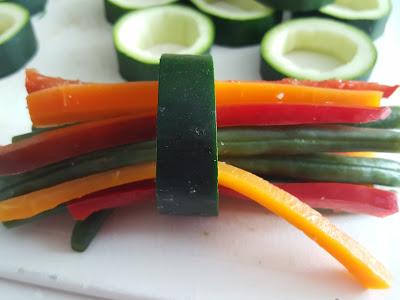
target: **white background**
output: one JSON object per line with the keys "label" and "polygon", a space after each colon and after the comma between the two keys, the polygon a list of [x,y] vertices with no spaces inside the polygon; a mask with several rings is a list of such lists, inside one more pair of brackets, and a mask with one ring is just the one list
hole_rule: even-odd
{"label": "white background", "polygon": [[[367,291],[361,288],[337,262],[297,230],[253,204],[230,200],[222,200],[220,218],[179,218],[159,216],[152,205],[121,210],[112,216],[88,251],[82,255],[72,252],[68,244],[73,223],[68,216],[55,217],[24,227],[13,230],[0,229],[0,299],[90,299],[85,296],[121,299],[276,299],[329,299],[381,299],[396,300],[400,298],[400,215],[382,219],[353,215],[341,215],[329,216],[332,220],[362,243],[391,269],[395,276],[394,288],[386,291]],[[40,45],[39,52],[28,64],[46,74],[97,82],[113,82],[122,80],[118,74],[110,27],[104,19],[102,0],[49,0],[47,13],[35,17],[33,21]],[[25,102],[24,73],[21,71],[0,80],[0,144],[8,143],[12,135],[29,131],[30,125]],[[394,0],[396,6],[384,37],[378,40],[379,60],[371,79],[387,84],[400,83],[400,42],[399,1]],[[257,47],[234,49],[215,47],[213,51],[217,79],[260,79],[258,73],[259,56]]]}

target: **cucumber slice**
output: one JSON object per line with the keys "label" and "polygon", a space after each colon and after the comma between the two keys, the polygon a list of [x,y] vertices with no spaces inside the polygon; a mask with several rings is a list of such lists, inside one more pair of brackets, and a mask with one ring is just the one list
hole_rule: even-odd
{"label": "cucumber slice", "polygon": [[156,179],[157,193],[157,206],[160,214],[213,216],[218,214],[218,182],[216,120],[213,62],[211,56],[163,55],[161,59],[159,85],[159,98],[157,120],[157,174]]}
{"label": "cucumber slice", "polygon": [[[45,7],[47,3],[47,0],[4,0],[3,2],[7,1],[8,2],[12,2],[23,6],[28,9],[31,15],[44,11]],[[1,3],[3,1],[1,0],[0,0]]]}
{"label": "cucumber slice", "polygon": [[125,14],[132,11],[143,9],[151,7],[165,5],[175,3],[180,0],[104,0],[105,13],[107,21],[113,24],[121,17]]}
{"label": "cucumber slice", "polygon": [[20,69],[35,53],[37,49],[37,42],[32,27],[28,10],[20,5],[12,3],[0,3],[0,78],[8,75]]}
{"label": "cucumber slice", "polygon": [[258,44],[261,40],[266,31],[282,20],[282,13],[274,10],[254,0],[191,0],[192,3],[200,10],[212,18],[216,28],[216,43],[221,45],[232,46],[241,46],[253,44]]}
{"label": "cucumber slice", "polygon": [[386,24],[392,9],[391,0],[371,0],[367,1],[363,0],[336,0],[334,3],[323,7],[318,12],[323,16],[328,17],[342,21],[359,28],[363,30],[374,39],[382,35],[385,29]]}
{"label": "cucumber slice", "polygon": [[121,18],[116,24],[113,31],[115,47],[117,52],[120,74],[127,80],[133,81],[148,80],[157,80],[161,54],[165,53],[188,54],[203,54],[208,52],[212,45],[214,40],[214,26],[211,20],[206,16],[190,8],[176,5],[152,8],[130,13]]}
{"label": "cucumber slice", "polygon": [[261,2],[271,6],[272,7],[278,10],[301,11],[308,11],[317,10],[323,6],[331,3],[335,1],[333,0],[258,0]]}
{"label": "cucumber slice", "polygon": [[299,79],[316,80],[340,79],[349,80],[356,80],[367,79],[376,62],[377,56],[377,51],[371,39],[362,31],[354,27],[337,21],[321,18],[302,18],[282,23],[265,34],[261,47],[261,74],[264,79],[281,79],[285,77],[290,77]]}

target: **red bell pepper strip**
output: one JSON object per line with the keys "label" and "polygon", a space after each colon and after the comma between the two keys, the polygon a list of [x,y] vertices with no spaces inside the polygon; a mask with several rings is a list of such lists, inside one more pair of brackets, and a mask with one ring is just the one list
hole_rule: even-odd
{"label": "red bell pepper strip", "polygon": [[58,77],[51,77],[43,75],[36,70],[34,69],[26,69],[26,73],[25,86],[28,93],[29,94],[40,90],[49,88],[57,86],[73,84],[81,84],[82,82],[78,80],[68,80]]}
{"label": "red bell pepper strip", "polygon": [[153,180],[143,181],[124,185],[97,192],[86,196],[78,200],[72,202],[67,206],[68,210],[75,220],[84,220],[95,212],[107,209],[122,207],[130,205],[142,203],[151,200],[155,200],[155,184]]}
{"label": "red bell pepper strip", "polygon": [[315,81],[305,80],[301,80],[289,78],[287,78],[274,82],[294,85],[299,85],[317,87],[332,88],[337,89],[360,90],[364,90],[379,91],[383,92],[383,97],[388,98],[399,88],[399,85],[390,86],[378,84],[378,83],[358,81],[336,80]]}
{"label": "red bell pepper strip", "polygon": [[137,118],[127,116],[80,124],[45,132],[21,141],[17,143],[4,146],[0,148],[0,175],[11,175],[31,171],[38,168],[73,157],[94,151],[127,144],[148,140],[154,138],[156,130],[156,126],[155,117],[147,117]]}
{"label": "red bell pepper strip", "polygon": [[391,111],[390,107],[374,108],[347,107],[308,105],[294,105],[272,104],[255,104],[253,105],[241,105],[223,106],[217,108],[217,119],[218,127],[247,126],[262,126],[285,125],[313,124],[344,123],[367,123],[385,119],[390,115]]}
{"label": "red bell pepper strip", "polygon": [[[396,91],[399,85],[389,86],[371,82],[355,81],[335,80],[315,81],[286,78],[275,82],[296,85],[300,85],[340,89],[357,90],[367,90],[380,91],[384,93],[384,97],[388,98]],[[44,76],[34,69],[26,69],[26,89],[29,94],[43,89],[70,84],[81,84],[82,82],[78,80],[68,80],[57,77]]]}
{"label": "red bell pepper strip", "polygon": [[[275,185],[298,198],[312,207],[322,209],[329,209],[352,213],[358,213],[381,217],[385,217],[397,213],[398,209],[397,197],[396,193],[382,190],[362,185],[338,183],[279,183]],[[93,213],[101,210],[126,206],[142,203],[151,200],[155,200],[155,185],[154,181],[144,181],[136,183],[129,184],[94,193],[72,202],[67,206],[70,213],[75,220],[84,220]],[[247,198],[229,189],[220,186],[219,190],[221,194],[234,198],[247,199]]]}
{"label": "red bell pepper strip", "polygon": [[[0,148],[0,175],[8,175],[26,172],[63,160],[90,152],[146,140],[154,138],[156,134],[156,128],[155,117],[146,117],[127,116],[91,122],[48,131],[16,143]],[[257,105],[222,106],[217,109],[217,127],[252,126],[290,125],[303,124],[340,123],[358,123],[371,122],[386,118],[391,112],[390,108],[363,108],[322,106],[261,104]]]}
{"label": "red bell pepper strip", "polygon": [[[313,182],[311,183],[275,183],[274,185],[293,195],[314,208],[321,209],[330,209],[336,211],[365,214],[380,217],[385,217],[394,214],[398,212],[398,202],[396,193],[379,189],[364,185],[341,183],[323,183]],[[223,193],[234,198],[245,198],[237,193],[223,188],[219,188]]]}

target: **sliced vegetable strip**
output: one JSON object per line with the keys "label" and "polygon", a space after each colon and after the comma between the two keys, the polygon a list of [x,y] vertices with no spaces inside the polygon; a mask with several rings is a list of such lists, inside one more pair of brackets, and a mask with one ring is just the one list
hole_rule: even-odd
{"label": "sliced vegetable strip", "polygon": [[[51,126],[114,117],[128,114],[138,116],[152,116],[156,115],[158,88],[157,82],[130,82],[132,83],[106,84],[64,85],[38,91],[30,94],[27,98],[28,106],[32,122],[36,126]],[[248,104],[299,104],[337,106],[379,107],[382,93],[374,91],[353,91],[310,87],[264,82],[216,82],[216,89],[217,107]]]}
{"label": "sliced vegetable strip", "polygon": [[251,82],[237,81],[216,81],[216,94],[218,106],[244,104],[274,104],[278,103],[283,104],[300,104],[338,106],[346,106],[379,107],[382,93],[374,91],[363,91],[341,90],[335,89],[283,84],[264,81],[255,81]]}
{"label": "sliced vegetable strip", "polygon": [[155,178],[155,163],[141,164],[143,165],[130,166],[109,171],[77,179],[47,188],[0,202],[0,221],[8,221],[29,218],[40,213],[51,209],[59,205],[72,200],[80,198],[91,193],[132,182],[140,181]]}
{"label": "sliced vegetable strip", "polygon": [[400,186],[400,163],[396,161],[379,158],[347,157],[342,155],[320,154],[314,155],[274,156],[265,156],[246,158],[227,157],[223,159],[229,163],[253,173],[259,174],[263,176],[281,176],[298,180],[336,182],[363,184],[373,184],[391,186]]}
{"label": "sliced vegetable strip", "polygon": [[95,122],[86,123],[45,132],[25,140],[0,148],[0,175],[7,175],[21,173],[29,171],[63,160],[101,149],[147,140],[153,138],[155,134],[155,117],[149,117],[139,118],[127,116]]}
{"label": "sliced vegetable strip", "polygon": [[[383,97],[388,98],[399,88],[399,85],[390,86],[372,82],[345,80],[328,80],[320,81],[302,80],[289,78],[285,78],[277,81],[263,81],[265,82],[285,84],[324,88],[365,91],[377,91],[383,93]],[[34,69],[26,69],[26,88],[29,94],[30,93],[43,89],[64,85],[73,84],[79,84],[83,82],[77,80],[69,80],[58,77],[53,77],[42,75]]]}
{"label": "sliced vegetable strip", "polygon": [[[308,182],[306,183],[274,183],[274,185],[298,198],[305,203],[310,206],[317,209],[328,209],[338,211],[353,213],[358,213],[370,215],[378,217],[385,217],[394,214],[398,212],[398,202],[396,193],[379,189],[364,185],[349,184],[343,183],[315,182]],[[220,193],[235,198],[244,198],[241,195],[228,189],[222,189]]]}
{"label": "sliced vegetable strip", "polygon": [[377,83],[371,82],[358,81],[344,80],[327,80],[321,81],[301,80],[289,78],[285,78],[275,82],[281,83],[293,85],[297,85],[326,88],[341,89],[349,90],[376,91],[383,92],[383,97],[388,98],[398,89],[399,85],[390,86],[386,85],[382,85]]}
{"label": "sliced vegetable strip", "polygon": [[219,163],[219,183],[223,186],[231,189],[253,200],[287,221],[302,231],[344,265],[365,287],[379,289],[390,287],[391,277],[389,271],[359,244],[339,229],[320,214],[293,196],[255,175],[224,163]]}
{"label": "sliced vegetable strip", "polygon": [[155,82],[136,82],[109,84],[64,85],[38,91],[27,96],[27,101],[30,115],[32,121],[35,126],[40,126],[57,125],[116,117],[131,114],[137,116],[155,116],[156,112],[158,92],[158,84]]}
{"label": "sliced vegetable strip", "polygon": [[154,140],[142,143],[132,144],[109,149],[102,150],[66,160],[29,172],[11,176],[4,176],[0,177],[0,200],[11,198],[45,188],[71,180],[114,169],[136,164],[140,164],[154,161],[156,157]]}
{"label": "sliced vegetable strip", "polygon": [[344,123],[366,123],[380,121],[386,119],[391,113],[391,109],[387,107],[377,108],[351,107],[344,107],[320,105],[305,105],[259,104],[251,105],[247,104],[237,105],[219,107],[217,111],[218,119],[218,127],[247,126],[260,126],[283,125],[313,124]]}
{"label": "sliced vegetable strip", "polygon": [[95,213],[87,218],[86,220],[76,222],[71,237],[71,248],[75,251],[80,252],[84,252],[88,248],[90,244],[97,234],[108,217],[110,217],[114,210],[104,210]]}
{"label": "sliced vegetable strip", "polygon": [[[391,276],[385,267],[374,258],[360,245],[342,232],[317,212],[293,196],[283,191],[257,176],[224,163],[219,163],[219,183],[223,186],[231,189],[253,200],[289,222],[301,230],[326,250],[340,262],[367,288],[386,288],[390,286]],[[124,168],[74,181],[5,201],[0,203],[0,220],[4,221],[14,219],[27,218],[44,211],[48,210],[68,201],[96,191],[127,183],[155,178],[155,163],[132,167]]]}
{"label": "sliced vegetable strip", "polygon": [[71,215],[77,220],[84,220],[92,214],[101,210],[121,207],[145,202],[149,200],[155,200],[155,181],[142,181],[112,188],[94,193],[86,196],[76,201],[71,202],[67,207]]}
{"label": "sliced vegetable strip", "polygon": [[[398,206],[396,193],[373,188],[364,185],[360,185],[336,183],[319,183],[273,183],[278,187],[300,199],[300,200],[314,208],[327,209],[352,213],[358,213],[381,217],[389,216],[398,212]],[[155,200],[155,183],[152,181],[143,181],[113,188],[88,195],[76,201],[72,202],[67,205],[68,210],[75,220],[84,220],[92,214],[105,209],[118,208]],[[235,198],[243,198],[243,196],[229,189],[219,187],[220,195],[229,196]]]}
{"label": "sliced vegetable strip", "polygon": [[255,127],[227,128],[219,130],[218,134],[219,146],[219,154],[226,156],[247,156],[265,154],[308,154],[326,152],[341,152],[360,151],[387,152],[400,152],[400,133],[396,131],[373,129],[359,128],[344,126],[321,125],[319,126],[311,126]]}

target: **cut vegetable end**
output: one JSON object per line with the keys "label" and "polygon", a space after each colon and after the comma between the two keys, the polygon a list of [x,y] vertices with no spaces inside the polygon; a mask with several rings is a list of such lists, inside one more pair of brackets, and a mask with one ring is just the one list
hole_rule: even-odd
{"label": "cut vegetable end", "polygon": [[16,71],[22,67],[34,54],[37,48],[37,42],[29,18],[29,13],[23,6],[12,3],[0,3],[0,78]]}
{"label": "cut vegetable end", "polygon": [[336,21],[319,18],[304,18],[287,22],[277,26],[268,32],[263,39],[261,49],[262,57],[261,72],[264,79],[279,79],[286,77],[315,80],[338,79],[362,79],[367,77],[375,65],[377,55],[375,47],[370,39],[360,30]]}
{"label": "cut vegetable end", "polygon": [[[128,80],[154,80],[158,79],[158,67],[161,55],[165,53],[188,54],[203,54],[209,51],[214,41],[214,27],[212,22],[208,17],[203,15],[192,9],[181,6],[163,6],[130,13],[125,16],[118,21],[114,28],[114,41],[118,56],[120,72],[123,77]],[[142,30],[136,31],[138,27]],[[134,29],[135,34],[131,35]]]}
{"label": "cut vegetable end", "polygon": [[388,270],[365,250],[364,248],[336,227],[314,210],[296,198],[255,175],[224,163],[219,163],[219,180],[220,184],[237,192],[253,200],[284,219],[301,230],[315,241],[339,261],[367,288],[381,289],[390,287],[391,276]]}
{"label": "cut vegetable end", "polygon": [[74,251],[81,252],[86,251],[89,246],[100,230],[107,218],[111,216],[113,210],[102,210],[104,211],[97,212],[93,214],[86,219],[85,220],[76,222],[71,237],[71,247]]}

